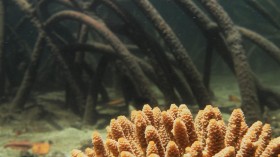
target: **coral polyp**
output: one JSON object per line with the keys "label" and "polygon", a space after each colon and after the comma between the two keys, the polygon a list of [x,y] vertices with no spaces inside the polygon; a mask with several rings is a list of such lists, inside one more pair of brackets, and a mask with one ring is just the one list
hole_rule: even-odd
{"label": "coral polyp", "polygon": [[124,116],[120,116],[115,119],[112,119],[110,124],[107,128],[107,140],[103,141],[99,133],[94,132],[92,138],[93,148],[88,148],[83,152],[76,149],[72,151],[72,157],[92,157],[96,156],[101,157],[157,157],[178,157],[182,156],[187,157],[209,157],[213,156],[218,157],[275,157],[280,155],[280,137],[272,139],[272,131],[269,124],[264,124],[260,121],[255,122],[249,127],[246,123],[244,115],[241,109],[234,109],[226,125],[218,108],[208,105],[204,109],[199,111],[195,119],[186,105],[177,106],[173,103],[167,111],[161,111],[158,107],[152,108],[146,104],[141,111],[132,111],[130,120]]}

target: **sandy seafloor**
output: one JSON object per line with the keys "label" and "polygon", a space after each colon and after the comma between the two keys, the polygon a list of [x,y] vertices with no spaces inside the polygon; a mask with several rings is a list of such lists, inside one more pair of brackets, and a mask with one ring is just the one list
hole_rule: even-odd
{"label": "sandy seafloor", "polygon": [[[4,145],[12,141],[18,141],[27,140],[32,142],[47,141],[52,141],[51,150],[45,157],[70,157],[70,151],[74,148],[78,148],[90,141],[93,130],[98,130],[104,138],[106,135],[104,128],[109,122],[110,117],[106,119],[100,118],[95,126],[88,126],[81,128],[81,119],[70,112],[63,109],[64,99],[64,93],[59,91],[56,92],[44,93],[39,93],[33,94],[33,99],[35,99],[37,104],[45,106],[44,109],[46,110],[44,113],[45,117],[42,117],[42,111],[35,107],[25,111],[19,115],[15,113],[11,116],[7,114],[7,111],[3,105],[0,106],[0,157],[20,157],[18,150],[14,150],[10,148],[4,148]],[[229,95],[233,95],[240,98],[237,84],[235,78],[228,75],[218,76],[217,75],[212,77],[211,86],[215,94],[215,105],[220,107],[226,122],[233,108],[237,108],[240,104],[237,102],[233,102],[228,99]],[[270,73],[262,73],[259,77],[262,82],[280,93],[280,71]],[[274,130],[274,136],[280,136],[280,109],[278,110],[268,111],[267,115],[269,115],[268,120],[271,123]],[[100,107],[100,111],[104,113],[118,113],[119,107],[106,107]],[[197,110],[197,106],[188,106],[192,110]],[[64,128],[60,131],[55,124]]]}

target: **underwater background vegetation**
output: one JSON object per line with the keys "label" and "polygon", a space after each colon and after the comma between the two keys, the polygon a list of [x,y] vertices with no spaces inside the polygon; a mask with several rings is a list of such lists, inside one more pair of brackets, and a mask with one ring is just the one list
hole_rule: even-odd
{"label": "underwater background vegetation", "polygon": [[[275,0],[218,0],[75,0],[0,0],[0,125],[4,130],[9,129],[18,137],[27,132],[31,133],[33,129],[44,130],[49,127],[58,131],[62,131],[69,126],[82,130],[88,127],[95,127],[103,129],[111,119],[119,115],[129,116],[131,110],[141,110],[144,104],[148,104],[153,108],[157,107],[163,111],[168,109],[170,104],[187,104],[193,114],[209,105],[218,106],[227,117],[234,108],[241,108],[246,118],[246,122],[249,127],[256,122],[270,123],[275,136],[280,134],[279,112],[280,104],[280,55],[279,42],[280,19],[279,1]],[[48,122],[41,125],[41,121]],[[5,132],[2,136],[7,138]]]}

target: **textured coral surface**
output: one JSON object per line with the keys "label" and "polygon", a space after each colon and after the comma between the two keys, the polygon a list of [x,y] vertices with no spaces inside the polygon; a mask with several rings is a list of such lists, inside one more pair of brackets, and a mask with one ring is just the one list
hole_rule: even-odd
{"label": "textured coral surface", "polygon": [[258,121],[254,123],[249,127],[246,123],[243,113],[240,109],[236,109],[232,112],[227,125],[223,121],[221,112],[218,108],[207,105],[204,110],[200,110],[194,120],[190,111],[186,105],[175,106],[173,103],[167,111],[161,111],[158,107],[152,108],[146,104],[141,111],[133,111],[129,120],[124,115],[111,120],[110,126],[107,127],[107,138],[104,142],[98,133],[94,131],[92,138],[94,148],[87,148],[84,152],[76,149],[72,151],[72,157],[92,157],[96,156],[101,157],[146,157],[178,157],[182,156],[187,157],[235,157],[275,157],[280,156],[280,137],[272,139],[270,125]]}

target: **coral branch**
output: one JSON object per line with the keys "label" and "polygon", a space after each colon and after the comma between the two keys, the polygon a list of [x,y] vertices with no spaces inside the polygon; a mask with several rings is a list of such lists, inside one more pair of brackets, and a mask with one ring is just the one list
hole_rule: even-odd
{"label": "coral branch", "polygon": [[[123,117],[117,120],[112,120],[110,125],[106,131],[111,135],[107,138],[106,143],[108,149],[105,154],[114,154],[114,157],[118,155],[125,155],[137,157],[148,157],[152,156],[167,157],[234,157],[272,157],[280,155],[280,137],[270,140],[271,134],[271,129],[268,124],[262,125],[261,121],[258,121],[248,128],[241,110],[237,109],[232,112],[228,126],[226,127],[217,108],[210,106],[208,106],[197,115],[199,118],[191,125],[201,128],[196,130],[207,136],[202,135],[200,141],[195,141],[191,143],[188,136],[192,130],[186,130],[187,126],[180,117],[180,112],[184,112],[188,108],[184,105],[180,105],[176,119],[173,122],[173,126],[174,140],[168,135],[171,140],[167,141],[167,145],[163,146],[164,140],[157,129],[162,127],[151,125],[145,125],[145,121],[148,121],[144,117],[143,111],[134,111],[132,116],[134,120],[132,122],[129,120]],[[99,138],[96,138],[99,144],[94,144],[94,150],[93,154],[96,154],[97,148],[99,153],[104,150],[103,146]],[[145,126],[145,136],[137,134],[137,126],[140,125],[142,133]],[[147,142],[144,144],[139,143],[139,138],[143,138]],[[147,105],[145,105],[146,110],[157,110],[157,108],[152,109]],[[157,124],[157,120],[154,120],[156,125],[160,125],[164,127],[164,123]],[[174,110],[175,106],[173,104],[168,110]],[[163,111],[162,117],[170,111]],[[136,153],[141,149],[143,153]],[[131,124],[136,127],[130,128]],[[117,138],[116,140],[111,139],[112,137]],[[155,116],[154,119],[158,119],[160,118]],[[127,133],[131,135],[123,135]],[[78,151],[81,155],[83,153]],[[200,134],[197,131],[196,134]],[[76,157],[73,154],[72,157]]]}

